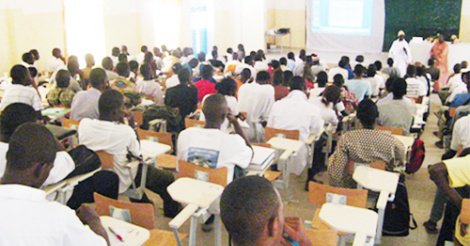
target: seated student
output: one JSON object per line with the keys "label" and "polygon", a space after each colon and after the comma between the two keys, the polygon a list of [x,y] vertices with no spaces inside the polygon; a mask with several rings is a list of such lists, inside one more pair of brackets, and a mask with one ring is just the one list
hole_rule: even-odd
{"label": "seated student", "polygon": [[75,120],[80,120],[85,118],[96,119],[99,117],[98,102],[101,93],[109,87],[108,83],[108,79],[105,70],[100,68],[96,68],[91,71],[90,76],[90,82],[91,88],[86,91],[81,91],[76,94],[73,99],[71,107],[71,118]]}
{"label": "seated student", "polygon": [[349,131],[342,135],[336,147],[335,151],[329,160],[328,167],[328,172],[330,184],[338,187],[353,188],[357,186],[348,172],[348,162],[366,163],[370,163],[374,161],[381,160],[387,163],[386,170],[391,171],[398,165],[403,165],[405,146],[389,132],[377,130],[375,128],[376,121],[379,116],[378,108],[373,101],[369,99],[365,99],[358,105],[357,116],[364,129]]}
{"label": "seated student", "polygon": [[140,72],[143,77],[143,80],[137,82],[136,90],[138,93],[151,100],[157,105],[163,105],[164,101],[163,100],[163,93],[160,85],[154,78],[152,74],[150,66],[146,66],[145,64],[140,67]]}
{"label": "seated student", "polygon": [[24,103],[29,105],[33,107],[35,111],[40,112],[43,108],[39,94],[32,86],[32,79],[30,75],[29,71],[25,66],[21,65],[16,65],[11,68],[10,73],[12,80],[12,85],[10,85],[6,88],[0,104],[0,111],[4,110],[7,106],[13,103]]}
{"label": "seated student", "polygon": [[134,83],[127,79],[130,75],[130,69],[128,64],[123,62],[119,62],[116,66],[116,71],[118,75],[118,78],[117,78],[110,83],[111,88],[120,91],[121,93],[130,92],[135,92],[136,90],[136,86]]}
{"label": "seated student", "polygon": [[[10,139],[16,129],[24,123],[35,122],[38,120],[37,115],[32,107],[26,104],[20,103],[13,103],[4,109],[0,117],[0,128],[1,132],[0,137],[0,178],[3,174],[7,163],[6,160],[6,154],[9,148]],[[62,149],[57,152],[53,167],[47,179],[44,183],[44,185],[48,185],[56,183],[64,179],[70,173],[74,170],[75,166],[74,162],[68,153]],[[59,148],[59,143],[56,147]]]}
{"label": "seated student", "polygon": [[309,93],[309,97],[312,98],[320,97],[325,89],[328,82],[328,74],[325,72],[324,71],[320,71],[317,75],[316,82],[317,82],[317,86],[313,89],[311,89]]}
{"label": "seated student", "polygon": [[220,60],[219,61],[218,52],[217,50],[213,50],[211,53],[212,57],[209,61],[212,66],[218,70],[216,71],[224,71],[225,67],[224,63]]}
{"label": "seated student", "polygon": [[349,91],[353,92],[357,98],[359,102],[361,101],[365,98],[371,97],[373,92],[369,82],[364,79],[363,78],[364,67],[360,65],[356,65],[354,68],[354,72],[355,78],[350,80],[346,81],[345,85],[348,87]]}
{"label": "seated student", "polygon": [[[342,75],[340,74],[336,74],[333,79],[333,85],[334,85],[341,89],[341,97],[342,99],[340,103],[336,106],[336,110],[339,112],[344,116],[348,115],[349,113],[353,113],[359,102],[358,101],[354,93],[350,92],[347,87],[347,86],[344,85],[344,79]],[[342,106],[337,106],[341,104],[342,102]]]}
{"label": "seated student", "polygon": [[247,121],[250,125],[250,129],[248,135],[249,139],[259,142],[262,138],[263,132],[262,125],[258,122],[268,119],[271,108],[275,101],[275,92],[273,87],[269,83],[271,79],[269,73],[265,71],[262,71],[257,74],[255,82],[243,84],[238,91],[238,111],[241,112],[247,113]]}
{"label": "seated student", "polygon": [[[234,181],[225,188],[222,194],[220,202],[221,215],[221,219],[232,241],[235,246],[252,245],[289,245],[310,246],[313,244],[306,235],[302,219],[295,217],[284,217],[283,212],[283,203],[278,192],[268,180],[258,176],[247,176]],[[284,234],[297,243],[296,245],[286,240]]]}
{"label": "seated student", "polygon": [[287,65],[288,63],[287,59],[285,57],[281,57],[279,60],[280,65],[280,69],[284,72],[287,71],[291,71]]}
{"label": "seated student", "polygon": [[407,73],[405,76],[406,81],[407,85],[407,91],[406,96],[408,97],[417,98],[425,96],[427,94],[426,89],[423,83],[419,81],[416,77],[416,66],[412,65],[408,65],[407,69]]}
{"label": "seated student", "polygon": [[[252,149],[241,128],[236,117],[229,112],[227,102],[222,94],[214,94],[207,97],[203,106],[203,111],[206,121],[204,128],[198,128],[196,127],[188,128],[180,133],[177,143],[177,159],[195,163],[202,166],[213,168],[227,167],[228,171],[227,176],[227,184],[233,180],[236,168],[246,169],[250,163],[253,153]],[[221,130],[221,126],[226,118],[234,127],[236,134],[229,134]]]}
{"label": "seated student", "polygon": [[130,71],[129,80],[135,83],[138,81],[139,75],[139,63],[136,61],[132,60],[128,62]]}
{"label": "seated student", "polygon": [[[278,129],[289,130],[299,130],[300,134],[300,141],[305,142],[311,134],[320,135],[323,129],[324,122],[318,108],[312,106],[308,101],[305,89],[305,82],[302,77],[296,76],[289,83],[290,92],[287,97],[279,101],[275,102],[270,113],[267,126]],[[301,174],[307,164],[307,151],[306,146],[296,154],[296,161],[293,161],[292,165],[288,165],[288,171],[297,175]]]}
{"label": "seated student", "polygon": [[[140,184],[142,166],[137,167],[130,170],[126,167],[129,154],[139,158],[142,155],[136,133],[130,126],[123,124],[125,112],[122,111],[124,107],[124,99],[122,94],[114,90],[107,90],[100,96],[99,103],[99,119],[83,119],[80,123],[78,129],[79,143],[94,151],[105,151],[114,156],[114,171],[119,175],[119,192],[124,193],[131,185],[133,179],[136,184]],[[149,166],[147,173],[146,188],[160,195],[163,201],[164,213],[165,217],[172,217],[176,216],[179,210],[179,204],[172,200],[166,189],[175,180],[171,173]],[[143,201],[148,201],[147,197],[144,195]]]}
{"label": "seated student", "polygon": [[324,66],[320,63],[320,59],[317,54],[312,54],[312,65],[311,67],[312,73],[314,76],[315,77],[317,76],[319,72],[324,71],[326,70]]}
{"label": "seated student", "polygon": [[339,63],[338,61],[338,66],[333,68],[329,70],[328,74],[328,78],[334,78],[335,75],[339,74],[343,76],[343,79],[347,79],[348,77],[348,70],[345,68],[346,64],[345,60],[344,59],[340,59]]}
{"label": "seated student", "polygon": [[335,105],[337,105],[340,99],[341,93],[341,89],[334,85],[324,88],[322,95],[323,96],[315,97],[310,96],[309,101],[320,111],[320,115],[323,120],[325,124],[328,124],[336,128],[339,122],[338,117],[335,111]]}
{"label": "seated student", "polygon": [[426,74],[425,67],[421,65],[420,65],[418,66],[417,67],[417,78],[425,87],[426,93],[427,91],[426,96],[430,96],[430,95],[431,89],[430,91],[431,86],[431,82],[429,76]]}
{"label": "seated student", "polygon": [[50,90],[46,96],[48,102],[52,107],[61,106],[66,108],[70,108],[75,94],[74,90],[68,89],[71,77],[70,74],[67,70],[59,70],[56,75],[56,88]]}
{"label": "seated student", "polygon": [[253,80],[251,72],[252,71],[248,68],[243,68],[245,69],[241,70],[239,77],[240,78],[236,80],[237,82],[237,95],[238,97],[238,92],[241,86],[247,83],[251,83]]}
{"label": "seated student", "polygon": [[45,192],[39,189],[47,179],[53,169],[57,151],[57,142],[47,128],[34,123],[26,123],[18,128],[9,139],[9,148],[6,155],[7,162],[5,172],[1,180],[0,189],[0,228],[0,241],[2,245],[109,245],[108,236],[99,218],[91,207],[81,206],[76,212],[58,203],[47,201]]}
{"label": "seated student", "polygon": [[416,105],[408,100],[404,100],[404,96],[407,91],[407,84],[405,80],[401,78],[396,78],[392,84],[391,88],[393,96],[393,99],[384,101],[378,105],[379,115],[378,121],[378,125],[389,127],[400,128],[404,130],[404,134],[408,135],[413,123],[414,116],[416,115],[417,109]]}
{"label": "seated student", "polygon": [[458,63],[454,65],[453,70],[453,74],[450,75],[447,81],[447,85],[444,87],[448,87],[449,89],[449,91],[451,91],[461,85],[463,85],[463,82],[461,76],[461,65],[462,64]]}
{"label": "seated student", "polygon": [[180,82],[180,84],[167,90],[164,101],[167,106],[178,109],[183,120],[189,115],[194,112],[197,108],[198,100],[197,98],[198,94],[197,88],[190,82],[191,78],[190,72],[186,69],[181,69],[178,74],[178,78]]}
{"label": "seated student", "polygon": [[401,77],[400,74],[400,72],[398,68],[393,66],[394,65],[394,61],[393,58],[388,58],[387,61],[387,65],[389,66],[383,69],[383,73],[389,76],[389,78],[396,77]]}
{"label": "seated student", "polygon": [[470,193],[468,187],[470,184],[470,169],[468,163],[470,159],[470,149],[465,149],[462,153],[459,158],[448,159],[436,164],[430,166],[428,170],[432,181],[436,184],[437,188],[441,191],[448,200],[445,207],[445,216],[441,227],[436,245],[444,245],[446,241],[454,241],[454,245],[469,245],[470,241],[470,231],[468,230],[468,226],[465,226],[460,222],[459,217],[461,206],[463,198],[470,198]]}
{"label": "seated student", "polygon": [[84,78],[83,72],[80,69],[80,67],[78,59],[76,56],[70,56],[68,59],[67,66],[67,70],[70,72],[71,78],[69,85],[69,89],[70,89],[76,93],[82,90],[82,86],[79,81],[82,80],[83,82]]}
{"label": "seated student", "polygon": [[82,72],[84,83],[83,81],[82,85],[86,86],[81,88],[83,89],[86,89],[86,87],[89,83],[90,74],[95,65],[95,61],[93,55],[91,54],[86,54],[85,57],[86,67],[82,69],[81,70],[81,74]]}
{"label": "seated student", "polygon": [[175,63],[172,67],[172,71],[173,73],[170,78],[167,79],[165,83],[166,89],[167,89],[171,88],[180,84],[180,82],[178,79],[178,72],[184,67],[179,63]]}
{"label": "seated student", "polygon": [[114,65],[112,59],[109,57],[104,57],[102,61],[102,67],[106,72],[106,74],[109,80],[112,81],[118,78],[119,77],[118,74],[113,71],[114,67]]}
{"label": "seated student", "polygon": [[295,58],[295,54],[293,52],[289,52],[287,55],[287,66],[289,70],[293,72],[295,68],[296,64]]}
{"label": "seated student", "polygon": [[[446,98],[445,103],[447,105],[452,104],[452,103],[457,97],[459,95],[468,93],[468,82],[470,81],[468,78],[469,73],[463,73],[459,76],[461,77],[459,84],[452,90],[453,91],[449,90],[450,95]],[[454,103],[454,105],[458,105],[458,103]],[[461,97],[460,100],[462,99]]]}
{"label": "seated student", "polygon": [[287,87],[288,81],[284,81],[284,75],[282,71],[280,70],[278,70],[274,72],[273,77],[272,85],[273,85],[275,92],[275,99],[276,101],[280,100],[284,98],[288,95],[289,91],[288,85]]}
{"label": "seated student", "polygon": [[376,78],[377,72],[376,68],[374,64],[370,64],[367,69],[366,73],[367,77],[366,80],[370,83],[372,91],[372,97],[379,97],[380,87],[381,82],[377,76]]}
{"label": "seated student", "polygon": [[470,72],[467,72],[462,74],[462,79],[464,83],[465,83],[467,88],[467,92],[466,93],[462,93],[455,95],[454,99],[451,101],[450,106],[456,108],[461,106],[470,104]]}
{"label": "seated student", "polygon": [[311,68],[313,63],[312,58],[312,56],[307,56],[305,62],[302,73],[302,75],[305,81],[307,90],[308,89],[312,89],[314,88],[314,84],[313,84],[315,77],[312,72],[312,70]]}
{"label": "seated student", "polygon": [[193,84],[195,85],[195,86],[198,90],[198,101],[201,102],[203,98],[207,95],[216,93],[215,84],[215,82],[212,82],[213,78],[214,68],[210,65],[202,65],[200,71],[201,69],[201,80],[200,80]]}

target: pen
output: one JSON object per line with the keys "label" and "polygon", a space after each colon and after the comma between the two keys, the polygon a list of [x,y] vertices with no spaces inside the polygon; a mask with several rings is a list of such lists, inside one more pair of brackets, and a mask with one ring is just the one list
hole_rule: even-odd
{"label": "pen", "polygon": [[299,246],[299,243],[294,240],[288,236],[288,235],[284,233],[283,236],[285,240],[289,242],[292,246]]}
{"label": "pen", "polygon": [[121,236],[114,231],[111,227],[108,227],[109,231],[121,242],[124,242],[122,236]]}

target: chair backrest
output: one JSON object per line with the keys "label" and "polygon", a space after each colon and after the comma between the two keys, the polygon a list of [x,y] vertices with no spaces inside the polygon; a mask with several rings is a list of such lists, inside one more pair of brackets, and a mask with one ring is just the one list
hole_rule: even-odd
{"label": "chair backrest", "polygon": [[133,203],[125,201],[112,199],[101,195],[97,193],[94,193],[95,209],[99,216],[111,216],[110,211],[111,208],[116,208],[130,211],[131,223],[148,229],[155,229],[156,220],[155,211],[153,205],[149,203]]}
{"label": "chair backrest", "polygon": [[63,128],[68,129],[77,130],[80,123],[80,121],[76,120],[69,119],[65,118],[62,118],[61,123]]}
{"label": "chair backrest", "polygon": [[319,207],[325,203],[326,203],[326,197],[329,192],[333,194],[346,196],[346,205],[362,208],[366,207],[368,192],[367,190],[359,189],[352,189],[335,187],[327,185],[314,182],[309,182],[309,201],[314,205]]}
{"label": "chair backrest", "polygon": [[160,143],[171,146],[172,150],[173,148],[172,134],[167,132],[159,132],[149,131],[141,129],[137,129],[137,133],[139,137],[140,140],[150,139],[149,140],[157,139],[159,143]]}
{"label": "chair backrest", "polygon": [[391,134],[396,135],[404,135],[404,130],[401,128],[388,127],[380,126],[377,125],[376,128],[378,130],[391,132]]}
{"label": "chair backrest", "polygon": [[227,185],[227,178],[228,172],[226,167],[218,168],[212,168],[202,167],[195,164],[180,160],[178,163],[178,178],[185,177],[193,178],[197,179],[220,185],[224,187]]}
{"label": "chair backrest", "polygon": [[143,115],[143,111],[133,111],[134,116],[134,120],[138,128],[143,125],[143,120],[144,122]]}
{"label": "chair backrest", "polygon": [[101,167],[104,169],[113,169],[114,165],[114,159],[113,155],[112,155],[105,151],[96,151],[96,155],[97,154],[99,158],[101,163]]}
{"label": "chair backrest", "polygon": [[[368,164],[369,167],[381,170],[385,170],[386,168],[387,163],[386,162],[381,160],[377,160],[377,161],[372,162]],[[353,175],[355,169],[356,163],[352,161],[348,161],[348,162],[346,166],[346,172],[351,175]]]}
{"label": "chair backrest", "polygon": [[463,199],[462,203],[461,210],[460,218],[462,222],[466,224],[470,224],[470,199]]}
{"label": "chair backrest", "polygon": [[203,121],[198,120],[189,118],[185,118],[185,126],[186,128],[195,127],[203,127],[205,126],[205,122]]}
{"label": "chair backrest", "polygon": [[311,242],[315,242],[316,245],[337,245],[338,237],[338,232],[337,232],[333,230],[327,230],[323,229],[319,230],[306,229],[305,231],[306,235],[310,240]]}
{"label": "chair backrest", "polygon": [[268,127],[266,127],[265,130],[265,140],[267,141],[274,137],[278,136],[279,135],[283,135],[285,138],[295,140],[299,140],[300,133],[299,130],[285,130]]}

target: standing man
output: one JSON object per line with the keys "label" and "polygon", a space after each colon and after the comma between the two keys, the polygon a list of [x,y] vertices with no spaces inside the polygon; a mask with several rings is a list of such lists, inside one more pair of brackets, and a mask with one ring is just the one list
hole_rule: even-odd
{"label": "standing man", "polygon": [[405,33],[402,29],[397,33],[398,39],[393,42],[389,52],[389,57],[393,58],[394,61],[396,66],[399,70],[400,72],[400,76],[403,77],[406,73],[407,66],[411,63],[412,59],[411,53],[408,42],[405,39]]}
{"label": "standing man", "polygon": [[431,50],[431,58],[434,58],[436,62],[436,66],[440,71],[440,75],[441,73],[440,79],[438,83],[441,87],[446,82],[449,76],[448,71],[448,46],[444,39],[442,34],[438,34],[438,39],[435,41],[433,46]]}

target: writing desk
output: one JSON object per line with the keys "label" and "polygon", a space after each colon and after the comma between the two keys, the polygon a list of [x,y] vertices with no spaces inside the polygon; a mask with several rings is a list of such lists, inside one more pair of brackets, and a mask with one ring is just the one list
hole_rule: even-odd
{"label": "writing desk", "polygon": [[[138,246],[142,245],[147,242],[150,237],[150,231],[146,229],[136,225],[107,216],[101,216],[100,219],[108,235],[109,240],[111,246]],[[123,238],[123,242],[119,241],[115,235],[108,229],[111,228],[115,232]]]}
{"label": "writing desk", "polygon": [[52,120],[52,121],[56,121],[59,120],[72,110],[70,108],[58,107],[52,107],[50,108],[49,108],[42,110],[41,114],[44,116],[46,116]]}
{"label": "writing desk", "polygon": [[167,153],[171,151],[171,146],[167,145],[154,141],[146,139],[140,141],[142,155],[145,159],[150,158],[154,159],[159,156],[163,154]]}
{"label": "writing desk", "polygon": [[53,135],[53,136],[59,140],[62,140],[72,136],[76,134],[77,132],[76,130],[68,129],[59,126],[48,124],[47,123],[46,127]]}
{"label": "writing desk", "polygon": [[344,205],[325,203],[321,208],[319,215],[320,219],[335,230],[347,233],[355,234],[353,246],[362,246],[366,245],[367,239],[372,240],[372,244],[367,243],[367,245],[373,245],[373,242],[376,232],[378,217],[377,213],[371,210]]}

